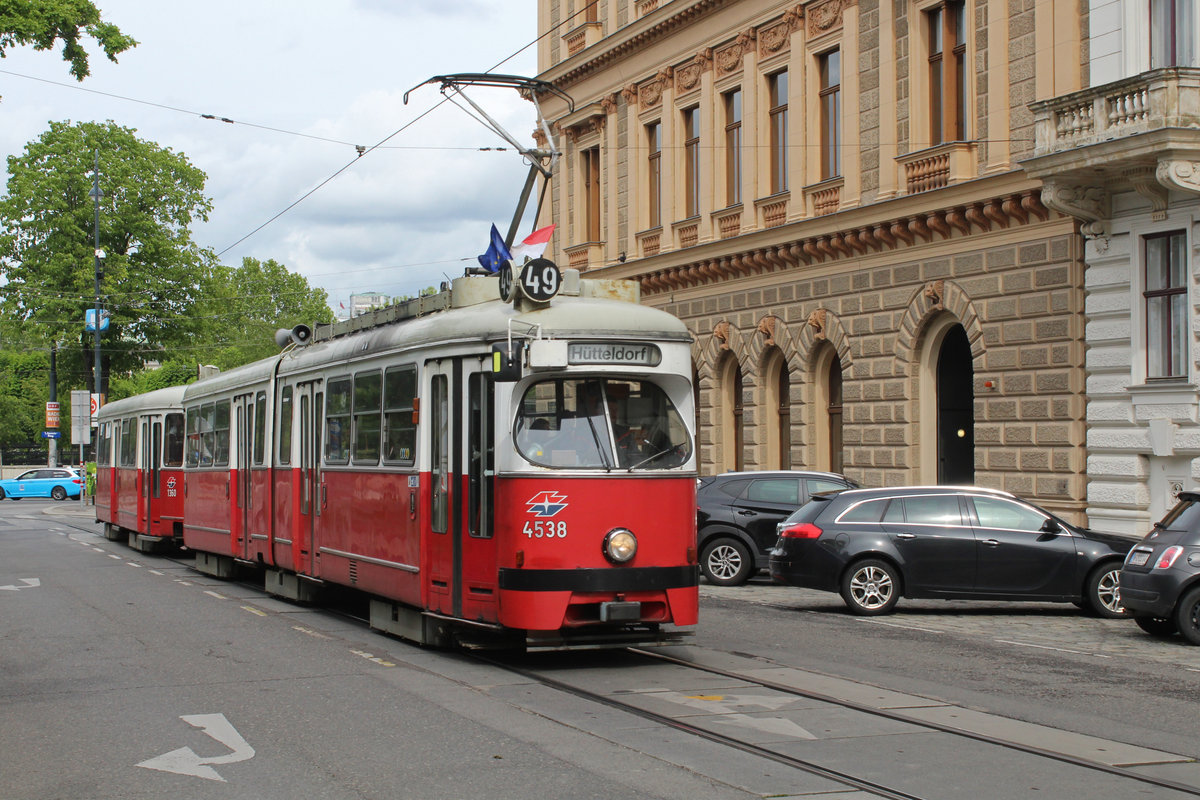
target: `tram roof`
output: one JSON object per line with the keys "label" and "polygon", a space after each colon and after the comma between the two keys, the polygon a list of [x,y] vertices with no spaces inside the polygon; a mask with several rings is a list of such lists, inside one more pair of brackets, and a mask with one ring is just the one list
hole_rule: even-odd
{"label": "tram roof", "polygon": [[616,285],[629,282],[580,280],[576,274],[564,282],[564,291],[547,304],[525,309],[499,299],[497,279],[485,277],[456,278],[452,290],[377,312],[372,320],[356,319],[337,327],[319,328],[312,343],[202,380],[188,387],[188,399],[267,381],[277,369],[280,375],[328,368],[383,352],[410,353],[446,346],[494,343],[508,339],[548,338],[557,339],[691,341],[692,335],[683,322],[669,313],[636,303],[636,292]]}
{"label": "tram roof", "polygon": [[186,386],[181,385],[164,388],[107,403],[99,410],[98,417],[105,418],[112,416],[123,416],[144,411],[165,410],[180,410]]}

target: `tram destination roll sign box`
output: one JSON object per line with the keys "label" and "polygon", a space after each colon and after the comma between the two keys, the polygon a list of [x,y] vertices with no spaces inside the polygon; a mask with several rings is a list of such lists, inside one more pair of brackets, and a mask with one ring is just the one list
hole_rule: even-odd
{"label": "tram destination roll sign box", "polygon": [[634,344],[607,342],[572,342],[568,348],[568,364],[573,365],[611,365],[658,366],[661,361],[661,352],[657,346],[650,344]]}

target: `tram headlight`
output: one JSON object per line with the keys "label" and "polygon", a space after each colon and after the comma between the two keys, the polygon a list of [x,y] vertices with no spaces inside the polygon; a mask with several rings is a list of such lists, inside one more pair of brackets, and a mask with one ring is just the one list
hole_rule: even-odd
{"label": "tram headlight", "polygon": [[635,556],[637,549],[637,538],[630,530],[623,528],[615,528],[607,533],[603,542],[603,551],[606,558],[615,564],[622,564],[628,562]]}

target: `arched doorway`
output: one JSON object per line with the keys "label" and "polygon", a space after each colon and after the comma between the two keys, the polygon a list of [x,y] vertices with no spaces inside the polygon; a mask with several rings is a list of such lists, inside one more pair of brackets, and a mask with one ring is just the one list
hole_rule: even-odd
{"label": "arched doorway", "polygon": [[937,433],[937,480],[939,484],[974,484],[974,446],[973,361],[970,345],[965,331],[961,324],[953,324],[945,329],[945,334],[937,351],[936,371]]}

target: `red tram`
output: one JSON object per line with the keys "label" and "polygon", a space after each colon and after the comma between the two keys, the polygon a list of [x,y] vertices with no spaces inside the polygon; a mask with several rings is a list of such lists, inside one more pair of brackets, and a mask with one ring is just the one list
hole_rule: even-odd
{"label": "red tram", "polygon": [[242,564],[263,569],[269,592],[310,601],[324,583],[352,587],[371,596],[371,626],[428,645],[468,641],[540,650],[676,640],[698,617],[691,336],[679,319],[637,303],[636,283],[587,280],[537,258],[517,277],[459,277],[447,291],[320,330],[311,338],[302,326],[282,354],[186,386],[181,400],[186,416],[184,543],[195,552],[197,570],[227,578]]}
{"label": "red tram", "polygon": [[126,537],[133,548],[149,552],[167,543],[182,543],[184,503],[183,478],[184,420],[182,401],[184,386],[167,388],[113,402],[102,407],[98,414],[98,432],[96,490],[96,517],[104,526],[104,537],[114,540]]}

